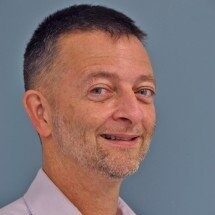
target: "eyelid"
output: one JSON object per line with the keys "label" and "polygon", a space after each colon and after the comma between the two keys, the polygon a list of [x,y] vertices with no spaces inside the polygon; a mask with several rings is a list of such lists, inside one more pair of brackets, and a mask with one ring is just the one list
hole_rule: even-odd
{"label": "eyelid", "polygon": [[[97,84],[96,84],[90,87],[87,92],[87,96],[89,100],[97,102],[101,102],[106,100],[110,98],[113,94],[113,90],[111,90],[111,88],[105,84],[101,83]],[[101,92],[93,92],[94,89],[98,89],[97,88],[99,89],[100,87],[101,91],[99,90]]]}
{"label": "eyelid", "polygon": [[140,88],[139,86],[135,92],[137,92],[143,89],[150,90],[152,91],[155,96],[156,92],[156,91],[155,87],[151,86],[141,86]]}
{"label": "eyelid", "polygon": [[109,87],[105,84],[103,84],[99,83],[101,84],[96,84],[90,87],[88,91],[89,92],[96,88],[102,88],[106,90],[111,91],[110,88],[111,87]]}
{"label": "eyelid", "polygon": [[[145,103],[152,103],[154,99],[156,92],[155,94],[155,89],[151,87],[140,87],[136,92],[135,90],[135,94],[137,94],[137,98],[141,101]],[[151,92],[146,92],[146,94],[143,93],[142,95],[140,92],[142,90],[147,90]]]}
{"label": "eyelid", "polygon": [[[100,86],[96,87],[95,87],[90,90],[89,93],[97,95],[101,95],[105,93],[109,93],[109,90],[103,87],[98,87]],[[98,89],[102,91],[103,92],[99,93],[95,92],[95,90],[97,90]],[[94,92],[93,93],[93,91],[94,91]]]}

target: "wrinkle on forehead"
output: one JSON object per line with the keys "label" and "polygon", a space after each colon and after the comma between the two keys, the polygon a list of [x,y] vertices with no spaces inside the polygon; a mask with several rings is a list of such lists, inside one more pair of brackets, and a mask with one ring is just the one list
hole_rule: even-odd
{"label": "wrinkle on forehead", "polygon": [[109,35],[103,32],[95,31],[93,32],[82,32],[67,34],[59,38],[58,43],[59,51],[58,56],[58,60],[64,69],[64,70],[68,72],[70,76],[66,76],[74,80],[77,79],[77,80],[88,73],[100,71],[108,71],[116,73],[120,72],[122,76],[130,71],[130,72],[137,71],[142,72],[145,74],[153,76],[153,72],[149,58],[147,52],[142,44],[136,37],[132,36],[123,36],[116,40],[115,40]]}
{"label": "wrinkle on forehead", "polygon": [[121,36],[119,39],[115,40],[107,34],[103,32],[98,31],[94,32],[86,32],[66,34],[59,38],[58,43],[60,48],[60,52],[63,54],[70,55],[71,57],[80,56],[86,60],[91,57],[96,58],[105,58],[109,56],[114,57],[114,56],[126,58],[129,60],[129,58],[133,59],[132,58],[133,53],[141,58],[144,56],[144,60],[146,57],[149,61],[147,53],[141,42],[136,37],[132,36]]}

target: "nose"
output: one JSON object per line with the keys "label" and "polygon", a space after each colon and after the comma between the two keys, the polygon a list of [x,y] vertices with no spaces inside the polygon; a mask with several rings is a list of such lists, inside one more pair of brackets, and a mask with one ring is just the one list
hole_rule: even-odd
{"label": "nose", "polygon": [[122,121],[126,122],[130,124],[136,124],[142,121],[143,117],[144,117],[143,104],[140,103],[137,99],[135,94],[132,89],[131,92],[129,92],[127,91],[118,96],[118,98],[116,102],[116,108],[112,115],[114,120],[117,121]]}

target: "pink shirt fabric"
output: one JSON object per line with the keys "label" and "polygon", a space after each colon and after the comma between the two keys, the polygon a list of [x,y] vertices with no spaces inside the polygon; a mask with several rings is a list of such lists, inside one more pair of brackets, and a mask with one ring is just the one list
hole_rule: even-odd
{"label": "pink shirt fabric", "polygon": [[[36,177],[32,183],[28,190],[23,197],[8,205],[0,209],[0,215],[81,215],[80,211],[76,208],[49,178],[41,168]],[[121,211],[121,215],[136,215],[120,197],[118,200],[118,207]]]}

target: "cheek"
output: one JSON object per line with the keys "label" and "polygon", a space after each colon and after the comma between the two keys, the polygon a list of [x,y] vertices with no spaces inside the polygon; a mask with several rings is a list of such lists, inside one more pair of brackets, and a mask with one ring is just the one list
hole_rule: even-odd
{"label": "cheek", "polygon": [[148,127],[154,127],[156,122],[156,114],[155,107],[154,105],[150,105],[150,106],[144,108],[144,110],[143,110],[145,114],[144,113],[145,117],[142,119],[144,120],[144,124]]}
{"label": "cheek", "polygon": [[81,125],[81,126],[86,128],[89,130],[94,130],[100,127],[106,120],[110,114],[110,109],[106,109],[108,108],[101,105],[99,106],[95,105],[82,105],[73,109],[73,110],[75,114],[73,114],[75,121]]}

